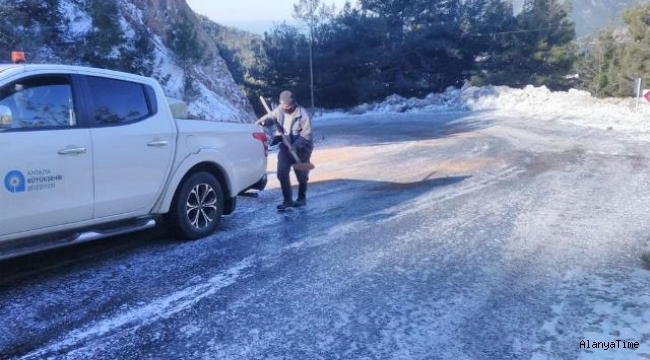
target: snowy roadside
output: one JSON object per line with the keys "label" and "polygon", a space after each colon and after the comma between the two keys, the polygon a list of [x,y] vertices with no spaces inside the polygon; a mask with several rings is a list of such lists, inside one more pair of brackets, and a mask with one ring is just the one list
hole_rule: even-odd
{"label": "snowy roadside", "polygon": [[[177,244],[165,241],[124,254],[121,247],[103,256],[109,260],[36,276],[33,284],[8,295],[3,314],[11,314],[3,344],[36,344],[17,359],[66,357],[71,359],[162,358],[421,358],[562,360],[567,359],[650,359],[650,272],[639,269],[637,251],[649,250],[647,181],[645,146],[630,129],[630,134],[559,125],[555,120],[606,128],[588,110],[608,106],[581,104],[564,117],[546,101],[528,109],[512,99],[525,93],[508,89],[501,95],[476,96],[484,108],[463,107],[458,96],[449,104],[415,107],[404,103],[401,111],[382,108],[357,116],[342,113],[316,118],[316,130],[328,135],[327,146],[314,152],[313,201],[306,212],[280,217],[272,216],[279,193],[275,174],[270,175],[272,185],[257,199],[248,199],[224,225],[224,231],[205,241]],[[592,346],[620,341],[639,342],[638,349]],[[437,128],[458,127],[465,129],[457,136],[438,136]],[[614,120],[625,121],[625,112],[613,106]],[[41,315],[52,309],[67,315],[49,318]],[[295,215],[308,218],[307,226],[296,226]],[[405,124],[393,135],[392,122]],[[30,299],[28,307],[15,299]],[[591,348],[581,347],[581,341],[589,342]],[[473,99],[470,88],[463,95]],[[469,127],[474,122],[489,126]]]}
{"label": "snowy roadside", "polygon": [[650,129],[650,103],[643,98],[638,102],[633,98],[617,98],[597,99],[587,92],[573,89],[566,91],[553,92],[544,87],[536,87],[529,85],[522,89],[515,89],[503,86],[471,87],[460,89],[450,88],[443,93],[432,93],[422,99],[414,98],[404,98],[397,95],[392,95],[382,102],[373,104],[363,104],[355,107],[348,112],[336,111],[322,113],[316,118],[325,120],[353,115],[365,115],[399,113],[472,112],[502,112],[510,116],[521,114],[523,118],[560,121],[586,127],[591,127],[637,135],[641,138],[650,140],[650,135],[646,134]]}
{"label": "snowy roadside", "polygon": [[[650,297],[642,289],[646,289],[650,279],[650,272],[638,269],[629,272],[617,271],[601,271],[597,274],[569,273],[559,286],[561,295],[552,307],[552,318],[545,322],[540,332],[541,341],[532,358],[534,360],[550,360],[558,358],[558,354],[564,354],[569,349],[580,349],[578,359],[607,359],[615,360],[646,359],[650,353],[649,332],[650,310]],[[576,326],[579,324],[586,324],[589,326]],[[567,336],[567,333],[579,336]]]}
{"label": "snowy roadside", "polygon": [[[637,105],[636,99],[598,99],[583,91],[551,92],[547,88],[529,86],[523,89],[495,87],[452,89],[440,94],[431,94],[422,99],[393,96],[378,104],[364,104],[351,109],[349,113],[339,112],[329,113],[317,118],[326,121],[346,122],[356,118],[364,122],[398,121],[409,117],[395,114],[433,114],[463,112],[477,115],[479,119],[488,113],[490,118],[503,120],[502,126],[515,122],[526,124],[545,121],[607,131],[611,136],[598,137],[605,142],[591,138],[591,134],[608,134],[587,129],[580,135],[580,140],[588,140],[588,149],[599,149],[598,154],[605,156],[624,156],[644,158],[643,147],[629,146],[628,143],[650,142],[650,103],[642,98]],[[587,269],[577,268],[569,272],[558,286],[556,303],[551,306],[550,316],[538,330],[539,342],[531,355],[533,360],[548,360],[572,358],[587,359],[641,359],[650,357],[650,298],[645,290],[650,282],[650,272],[641,269],[638,253],[629,253],[629,261],[619,263],[611,268],[591,272]],[[630,221],[629,228],[642,229],[646,224],[634,224]],[[640,247],[649,252],[647,239]],[[570,126],[566,133],[579,134]],[[625,348],[626,344],[635,344],[637,349]],[[626,222],[636,216],[632,213],[628,213]],[[604,170],[603,175],[612,172],[610,168]],[[549,131],[558,127],[549,124]],[[638,210],[642,212],[648,210],[642,206]],[[584,153],[594,155],[593,150]],[[421,118],[425,121],[431,116]],[[530,129],[540,128],[534,125]]]}

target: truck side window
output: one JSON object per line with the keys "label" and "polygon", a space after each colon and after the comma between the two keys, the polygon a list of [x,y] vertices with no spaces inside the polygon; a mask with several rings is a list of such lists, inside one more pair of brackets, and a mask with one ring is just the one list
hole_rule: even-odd
{"label": "truck side window", "polygon": [[87,76],[92,104],[92,109],[91,113],[94,121],[99,125],[117,125],[139,121],[144,119],[152,115],[147,100],[145,93],[145,86],[141,84],[132,82],[98,77]]}
{"label": "truck side window", "polygon": [[19,80],[0,88],[0,104],[9,109],[8,116],[3,116],[0,120],[0,131],[4,129],[33,129],[70,127],[76,125],[74,113],[71,86],[68,78],[64,76],[38,76]]}

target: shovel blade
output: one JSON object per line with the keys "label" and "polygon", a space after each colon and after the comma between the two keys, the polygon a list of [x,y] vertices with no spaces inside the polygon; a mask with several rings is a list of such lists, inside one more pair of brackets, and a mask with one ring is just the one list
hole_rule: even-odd
{"label": "shovel blade", "polygon": [[315,168],[314,164],[310,163],[295,163],[297,164],[293,164],[293,168],[297,171],[309,171],[314,169]]}

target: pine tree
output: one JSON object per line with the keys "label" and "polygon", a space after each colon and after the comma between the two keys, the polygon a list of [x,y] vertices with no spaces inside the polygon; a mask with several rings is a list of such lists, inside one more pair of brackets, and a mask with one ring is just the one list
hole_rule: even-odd
{"label": "pine tree", "polygon": [[474,60],[479,49],[478,44],[473,36],[478,13],[472,13],[478,8],[475,4],[477,0],[470,0],[463,2],[438,0],[436,1],[425,1],[418,3],[417,15],[413,17],[409,31],[406,36],[407,40],[405,51],[408,67],[405,79],[410,82],[411,95],[423,95],[432,91],[441,91],[450,86],[460,86],[474,65]]}
{"label": "pine tree", "polygon": [[297,28],[284,23],[275,27],[264,35],[263,48],[268,57],[269,65],[267,74],[263,77],[267,79],[269,95],[276,95],[284,89],[292,89],[298,97],[298,100],[303,103],[308,103],[308,98],[304,95],[309,94],[309,73],[308,40],[306,36],[299,32]]}
{"label": "pine tree", "polygon": [[331,22],[327,28],[322,28],[323,34],[317,44],[316,59],[318,66],[316,96],[318,103],[330,107],[346,107],[383,98],[391,93],[388,85],[392,78],[389,68],[385,48],[386,24],[382,19],[352,8],[348,5]]}
{"label": "pine tree", "polygon": [[405,57],[406,53],[405,44],[406,27],[410,24],[418,10],[418,6],[424,4],[419,0],[359,0],[362,9],[375,14],[383,21],[384,25],[380,30],[385,30],[386,40],[383,45],[385,53],[384,59],[385,65],[381,70],[382,74],[390,76],[384,80],[388,85],[391,92],[406,95],[412,92],[411,82],[407,79],[409,67],[407,59]]}
{"label": "pine tree", "polygon": [[568,8],[557,0],[525,0],[523,11],[517,16],[519,32],[515,34],[517,47],[520,51],[521,55],[520,67],[516,73],[516,77],[511,85],[519,86],[528,84],[539,85],[545,85],[552,89],[564,89],[568,84],[564,77],[569,74],[574,62],[574,49],[570,46],[575,37],[575,27],[568,17]]}
{"label": "pine tree", "polygon": [[490,84],[498,85],[505,84],[511,84],[513,74],[519,66],[521,53],[518,47],[516,35],[518,29],[516,19],[513,14],[512,2],[500,0],[487,0],[476,2],[470,14],[476,20],[471,31],[470,40],[465,44],[477,50],[475,56],[475,61],[471,79],[474,84],[479,86]]}
{"label": "pine tree", "polygon": [[185,14],[181,13],[180,12],[178,20],[171,26],[169,28],[167,32],[166,44],[174,53],[178,61],[185,69],[189,64],[198,62],[202,60],[205,53],[205,46],[198,40],[198,36],[191,23]]}
{"label": "pine tree", "polygon": [[124,33],[119,22],[119,10],[117,6],[113,1],[103,0],[89,0],[87,9],[88,13],[92,19],[92,28],[86,35],[79,47],[81,61],[86,64],[97,67],[116,69],[122,61],[119,58],[119,47],[126,41]]}
{"label": "pine tree", "polygon": [[13,23],[16,11],[13,5],[9,3],[5,0],[1,0],[0,3],[0,62],[9,61],[8,55],[11,51],[16,50],[15,46],[16,40],[15,27]]}
{"label": "pine tree", "polygon": [[637,78],[650,79],[650,60],[647,53],[650,49],[650,3],[645,2],[628,8],[623,13],[623,20],[627,28],[629,40],[619,51],[618,66],[619,72],[617,78],[620,83],[616,95],[629,96],[634,94],[634,83]]}
{"label": "pine tree", "polygon": [[579,59],[576,64],[576,69],[579,75],[580,83],[580,88],[588,91],[593,95],[599,97],[610,96],[618,93],[619,88],[621,84],[617,75],[619,67],[617,58],[620,57],[620,45],[617,45],[614,35],[614,28],[610,25],[606,29],[602,30],[587,40]]}
{"label": "pine tree", "polygon": [[334,6],[327,6],[319,0],[299,0],[298,4],[294,5],[294,17],[295,17],[301,20],[307,25],[309,38],[309,61],[310,83],[310,104],[312,109],[315,105],[314,98],[314,77],[313,73],[314,43],[316,41],[315,37],[323,32],[318,30],[325,27],[324,23],[331,20],[334,12]]}
{"label": "pine tree", "polygon": [[10,50],[22,50],[27,53],[28,61],[35,62],[46,60],[40,58],[56,54],[56,49],[62,45],[62,28],[63,18],[59,6],[59,0],[26,0],[20,1],[0,0],[0,32],[0,37],[5,48],[7,58]]}
{"label": "pine tree", "polygon": [[135,30],[135,36],[129,39],[123,44],[119,48],[121,60],[115,70],[120,70],[146,76],[152,76],[155,62],[155,47],[152,40],[152,34],[145,26],[137,26]]}
{"label": "pine tree", "polygon": [[623,32],[616,32],[611,26],[600,32],[594,37],[593,44],[586,49],[577,67],[581,77],[581,87],[597,96],[631,96],[635,95],[634,85],[637,78],[641,78],[645,81],[650,78],[650,61],[647,56],[650,45],[650,33],[648,29],[650,25],[650,4],[645,3],[632,6],[624,10],[623,17],[625,28]]}

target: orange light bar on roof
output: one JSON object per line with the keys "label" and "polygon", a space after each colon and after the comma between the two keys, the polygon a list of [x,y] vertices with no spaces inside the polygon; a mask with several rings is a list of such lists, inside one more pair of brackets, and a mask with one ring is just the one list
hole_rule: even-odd
{"label": "orange light bar on roof", "polygon": [[26,62],[25,61],[25,53],[22,51],[12,51],[11,55],[12,61],[12,62],[17,64]]}

